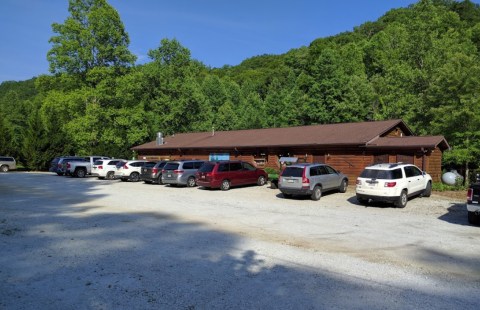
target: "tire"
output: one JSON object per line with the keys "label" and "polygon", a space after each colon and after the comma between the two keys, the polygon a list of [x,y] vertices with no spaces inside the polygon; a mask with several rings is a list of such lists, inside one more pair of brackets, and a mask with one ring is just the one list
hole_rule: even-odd
{"label": "tire", "polygon": [[196,186],[196,182],[195,177],[189,177],[187,180],[187,187],[192,187]]}
{"label": "tire", "polygon": [[432,186],[431,182],[428,182],[425,189],[422,194],[422,197],[430,197],[431,195],[432,190]]}
{"label": "tire", "polygon": [[475,214],[475,212],[472,212],[468,211],[468,222],[471,224],[475,225],[479,225],[480,223],[480,215]]}
{"label": "tire", "polygon": [[266,178],[263,176],[259,176],[257,180],[257,185],[260,186],[264,186],[266,182]]}
{"label": "tire", "polygon": [[348,185],[348,181],[345,179],[343,179],[340,185],[339,190],[340,193],[345,193],[347,191]]}
{"label": "tire", "polygon": [[152,181],[148,180],[144,180],[144,183],[147,184],[152,184]]}
{"label": "tire", "polygon": [[404,190],[403,190],[395,203],[395,206],[398,208],[405,208],[406,204],[407,206],[408,199],[407,192]]}
{"label": "tire", "polygon": [[0,169],[1,171],[2,172],[8,172],[9,171],[9,167],[7,165],[3,165],[3,167],[2,165]]}
{"label": "tire", "polygon": [[123,182],[125,182],[129,180],[125,178],[124,178],[119,179]]}
{"label": "tire", "polygon": [[292,198],[292,195],[290,194],[282,193],[284,198],[288,199]]}
{"label": "tire", "polygon": [[160,175],[157,180],[157,184],[162,185],[163,185],[162,176],[163,175]]}
{"label": "tire", "polygon": [[313,190],[312,194],[311,195],[311,199],[315,201],[321,200],[320,199],[322,195],[322,188],[320,186],[316,185]]}
{"label": "tire", "polygon": [[273,180],[269,183],[271,184],[270,188],[273,189],[277,189],[278,187],[278,181],[273,181]]}
{"label": "tire", "polygon": [[79,168],[81,169],[76,169],[74,173],[75,178],[76,177],[83,178],[86,176],[86,170],[83,168]]}
{"label": "tire", "polygon": [[115,178],[114,173],[113,171],[109,171],[106,176],[106,179],[111,180],[113,180]]}
{"label": "tire", "polygon": [[231,185],[229,180],[223,180],[220,186],[221,190],[226,191],[230,189],[230,185]]}
{"label": "tire", "polygon": [[98,177],[99,180],[101,180],[105,179],[105,177]]}
{"label": "tire", "polygon": [[140,178],[139,175],[140,174],[136,172],[132,172],[130,176],[130,180],[133,182],[138,182]]}
{"label": "tire", "polygon": [[368,199],[360,198],[357,196],[356,198],[359,204],[364,205],[368,204]]}

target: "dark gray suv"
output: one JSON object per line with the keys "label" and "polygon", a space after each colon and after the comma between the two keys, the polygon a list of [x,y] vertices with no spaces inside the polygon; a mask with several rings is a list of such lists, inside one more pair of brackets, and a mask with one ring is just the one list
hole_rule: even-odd
{"label": "dark gray suv", "polygon": [[162,161],[155,163],[153,162],[149,162],[144,165],[141,170],[140,176],[140,180],[144,181],[146,183],[152,183],[163,184],[162,179],[162,172],[163,168],[167,162],[168,161]]}
{"label": "dark gray suv", "polygon": [[325,164],[316,164],[306,163],[288,166],[282,171],[279,177],[278,186],[284,197],[289,198],[293,195],[309,195],[312,200],[318,200],[322,197],[322,192],[336,190],[343,193],[346,192],[348,185],[348,177]]}

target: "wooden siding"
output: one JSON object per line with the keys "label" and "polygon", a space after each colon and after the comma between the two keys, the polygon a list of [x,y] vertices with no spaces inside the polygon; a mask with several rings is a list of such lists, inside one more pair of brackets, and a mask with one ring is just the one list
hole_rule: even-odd
{"label": "wooden siding", "polygon": [[[338,148],[324,149],[312,148],[280,149],[258,150],[254,149],[234,150],[181,150],[165,150],[162,155],[159,150],[153,150],[143,151],[138,157],[139,159],[156,160],[169,160],[192,159],[208,160],[211,153],[230,153],[230,160],[240,160],[251,163],[262,168],[272,168],[278,170],[280,169],[279,158],[283,156],[297,157],[300,162],[323,162],[330,165],[348,176],[352,185],[365,167],[374,164],[376,160],[381,162],[394,163],[400,161],[407,162],[411,162],[431,174],[435,183],[441,181],[441,169],[442,151],[438,148],[431,152],[425,153],[413,151],[397,153],[393,150],[382,152],[371,150],[363,150],[351,147],[349,148]],[[261,160],[264,165],[256,164]]]}

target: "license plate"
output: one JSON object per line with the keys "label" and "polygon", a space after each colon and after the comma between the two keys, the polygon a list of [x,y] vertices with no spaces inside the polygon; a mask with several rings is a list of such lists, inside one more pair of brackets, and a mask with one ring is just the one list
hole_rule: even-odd
{"label": "license plate", "polygon": [[296,181],[292,180],[289,180],[286,182],[290,183],[294,183]]}
{"label": "license plate", "polygon": [[201,176],[201,179],[205,179],[205,176]]}
{"label": "license plate", "polygon": [[168,174],[167,177],[172,177],[172,175],[170,174]]}

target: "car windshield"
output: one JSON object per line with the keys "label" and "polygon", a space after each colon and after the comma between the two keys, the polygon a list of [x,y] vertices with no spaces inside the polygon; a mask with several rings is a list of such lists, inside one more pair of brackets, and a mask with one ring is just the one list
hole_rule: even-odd
{"label": "car windshield", "polygon": [[164,170],[177,170],[179,166],[179,163],[168,163],[164,166]]}
{"label": "car windshield", "polygon": [[388,179],[386,180],[400,179],[402,178],[402,174],[401,169],[387,170],[370,169],[366,169],[361,173],[360,177],[364,178],[377,179]]}
{"label": "car windshield", "polygon": [[302,177],[304,168],[302,167],[286,167],[282,174],[283,177]]}
{"label": "car windshield", "polygon": [[208,172],[212,172],[214,168],[215,164],[211,163],[204,163],[199,169],[199,170],[197,171],[206,173]]}

